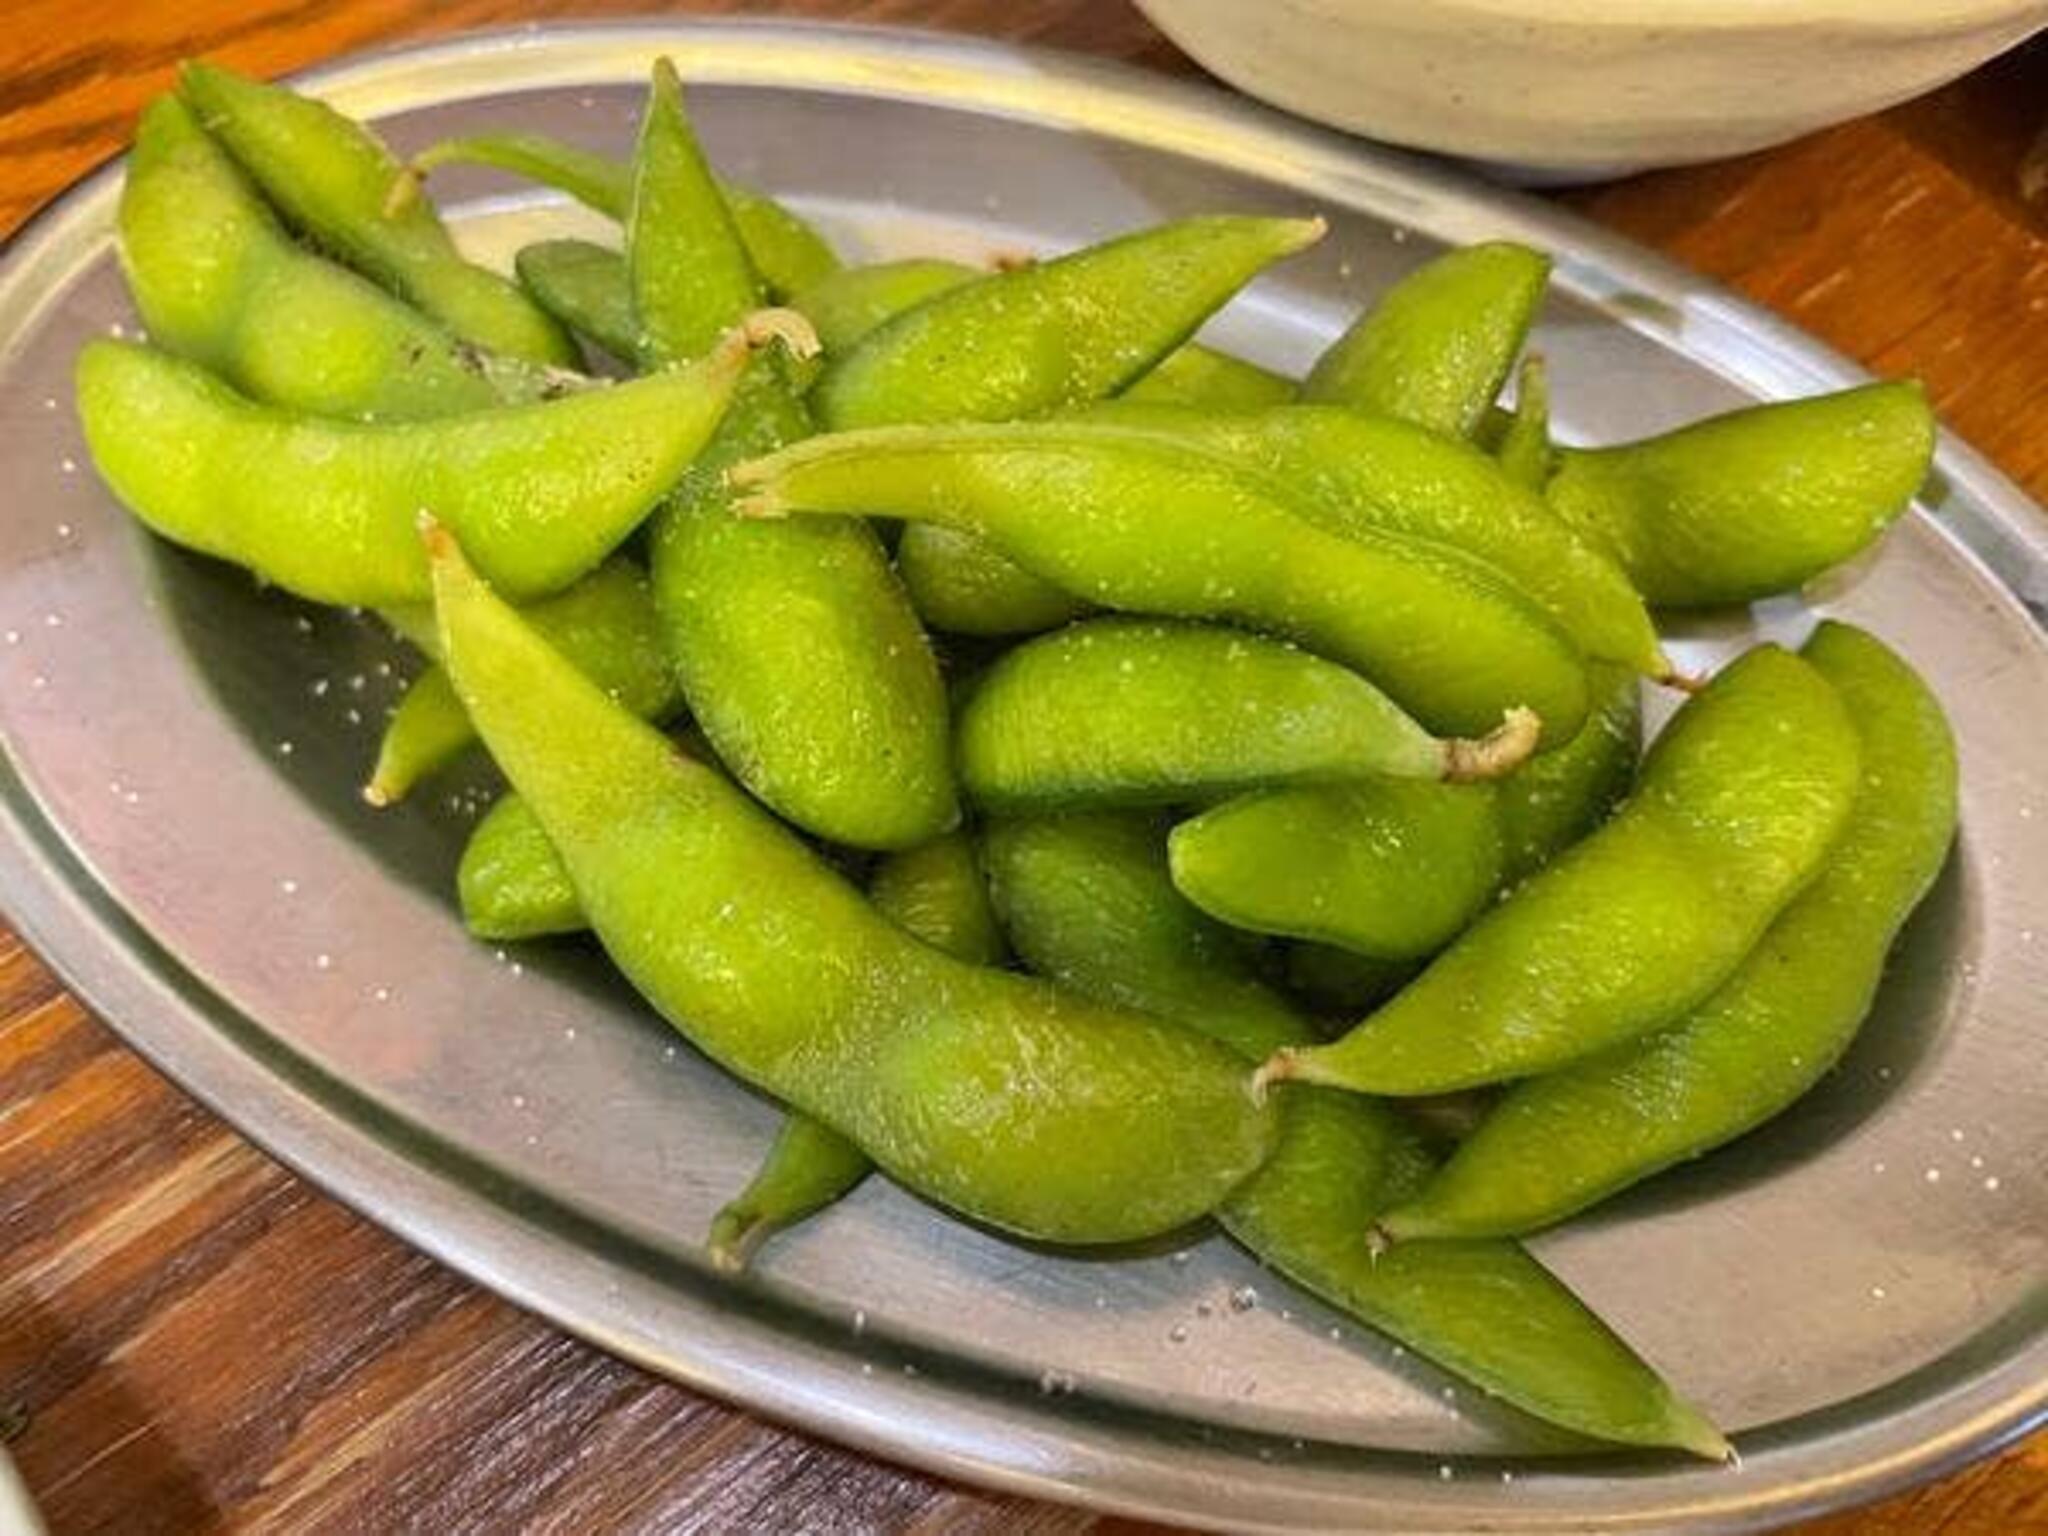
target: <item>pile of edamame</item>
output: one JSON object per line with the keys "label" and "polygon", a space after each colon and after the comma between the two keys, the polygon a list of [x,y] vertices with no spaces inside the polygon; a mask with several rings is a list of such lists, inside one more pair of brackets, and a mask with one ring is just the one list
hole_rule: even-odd
{"label": "pile of edamame", "polygon": [[[1596,449],[1554,444],[1540,359],[1501,406],[1549,277],[1544,255],[1506,242],[1451,252],[1383,291],[1298,383],[1188,339],[1256,274],[1320,238],[1319,219],[1196,216],[999,270],[923,259],[849,268],[789,209],[712,173],[664,61],[625,163],[517,132],[449,141],[402,165],[369,130],[313,100],[196,62],[142,117],[120,210],[120,255],[149,344],[94,340],[78,358],[78,407],[102,478],[151,530],[315,602],[376,607],[427,659],[389,723],[364,793],[388,805],[480,743],[511,787],[471,835],[457,883],[468,926],[492,941],[589,931],[652,1006],[703,1053],[788,1107],[784,1133],[708,1234],[710,1260],[729,1269],[876,1170],[961,1217],[1040,1243],[1109,1245],[1213,1221],[1275,1271],[1522,1411],[1595,1440],[1727,1456],[1723,1435],[1517,1242],[1790,1105],[1841,1056],[1869,1007],[1891,941],[1943,862],[1956,822],[1955,751],[1940,707],[1907,663],[1863,630],[1824,621],[1798,653],[1761,644],[1707,680],[1682,677],[1660,648],[1654,613],[1781,594],[1869,546],[1928,472],[1934,427],[1916,386],[1884,382]],[[618,246],[550,240],[519,253],[516,282],[463,260],[426,193],[433,168],[462,161],[543,182],[618,221]],[[1692,695],[1641,754],[1641,694],[1663,685]]]}

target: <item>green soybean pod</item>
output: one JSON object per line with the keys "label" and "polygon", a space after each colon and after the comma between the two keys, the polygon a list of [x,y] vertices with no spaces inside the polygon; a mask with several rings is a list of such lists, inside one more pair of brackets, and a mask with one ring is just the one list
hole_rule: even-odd
{"label": "green soybean pod", "polygon": [[291,223],[341,259],[406,298],[471,342],[510,356],[565,368],[577,362],[575,350],[560,328],[510,282],[463,259],[431,206],[418,198],[402,210],[387,214],[386,203],[403,169],[371,131],[321,102],[199,61],[181,65],[178,92]]}
{"label": "green soybean pod", "polygon": [[[542,134],[494,133],[443,140],[414,156],[407,166],[416,180],[437,167],[454,164],[486,165],[556,189],[602,214],[624,221],[631,195],[631,166]],[[828,244],[805,220],[771,196],[723,179],[719,182],[736,229],[771,295],[786,300],[834,270],[839,265]]]}
{"label": "green soybean pod", "polygon": [[583,931],[589,926],[567,871],[536,815],[520,796],[511,793],[501,796],[471,831],[457,868],[458,899],[466,927],[478,938],[499,941],[521,940]]}
{"label": "green soybean pod", "polygon": [[712,435],[746,359],[746,338],[737,335],[700,363],[659,376],[537,403],[515,404],[427,421],[369,424],[329,420],[259,406],[199,368],[151,349],[102,339],[81,348],[76,367],[78,411],[96,466],[117,497],[160,536],[244,565],[271,582],[316,601],[373,606],[419,600],[428,588],[415,525],[422,507],[462,532],[492,577],[522,600],[555,592],[593,568],[634,529]]}
{"label": "green soybean pod", "polygon": [[1289,403],[1297,392],[1294,381],[1276,372],[1198,343],[1189,342],[1176,349],[1124,390],[1119,399],[1144,403],[1181,405],[1211,411],[1248,411]]}
{"label": "green soybean pod", "polygon": [[1903,511],[1928,475],[1936,426],[1917,381],[1873,383],[1804,400],[1765,404],[1709,418],[1656,437],[1606,448],[1564,450],[1545,494],[1554,513],[1607,550],[1652,605],[1686,607],[1741,603],[1790,590],[1865,549]]}
{"label": "green soybean pod", "polygon": [[1937,700],[1907,664],[1869,634],[1846,625],[1825,621],[1801,653],[1841,695],[1862,740],[1862,779],[1846,828],[1819,875],[1778,917],[1734,975],[1700,1007],[1660,1034],[1520,1085],[1505,1097],[1456,1156],[1417,1194],[1381,1219],[1384,1230],[1397,1237],[1485,1236],[1533,1231],[1564,1219],[1663,1169],[1729,1141],[1796,1102],[1838,1060],[1871,1007],[1893,939],[1938,873],[1954,835],[1957,799],[1955,744]]}
{"label": "green soybean pod", "polygon": [[119,208],[119,257],[138,311],[154,344],[215,371],[239,390],[274,404],[319,415],[409,419],[457,413],[564,391],[572,377],[482,352],[367,280],[299,246],[284,230],[246,177],[175,96],[162,96],[144,110],[129,161]]}
{"label": "green soybean pod", "polygon": [[[629,558],[617,555],[567,590],[528,609],[527,618],[537,631],[620,704],[642,718],[658,721],[679,708],[680,699],[645,575]],[[433,664],[413,680],[387,724],[364,799],[375,806],[396,803],[417,783],[443,768],[474,743],[475,733],[444,670]]]}
{"label": "green soybean pod", "polygon": [[1550,436],[1548,370],[1543,357],[1533,354],[1525,357],[1519,370],[1516,403],[1493,452],[1505,476],[1533,492],[1542,492],[1555,468],[1555,450]]}
{"label": "green soybean pod", "polygon": [[1025,643],[992,664],[959,712],[954,753],[963,788],[979,805],[1000,812],[1080,804],[1157,804],[1200,800],[1258,785],[1341,781],[1376,775],[1435,780],[1476,780],[1506,773],[1533,749],[1538,728],[1534,716],[1515,712],[1485,740],[1443,739],[1431,735],[1358,674],[1280,641],[1208,625],[1112,617],[1087,621]]}
{"label": "green soybean pod", "polygon": [[[1677,1447],[1719,1460],[1729,1449],[1712,1426],[1535,1260],[1510,1242],[1414,1244],[1383,1253],[1372,1233],[1375,1214],[1426,1179],[1433,1162],[1419,1137],[1380,1103],[1324,1090],[1291,1088],[1282,1093],[1280,1141],[1272,1156],[1215,1213],[1227,1232],[1258,1258],[1312,1293],[1520,1409],[1584,1434],[1634,1444]],[[1168,880],[1160,824],[1142,813],[1099,813],[995,822],[982,843],[992,892],[1018,951],[1029,963],[1078,991],[1158,1014],[1222,1040],[1250,1060],[1312,1037],[1305,1022],[1251,974],[1233,937],[1182,901]]]}
{"label": "green soybean pod", "polygon": [[1532,757],[1495,785],[1495,807],[1503,833],[1504,877],[1511,884],[1529,876],[1603,823],[1628,791],[1642,753],[1642,691],[1634,674],[1625,668],[1595,663],[1587,669],[1593,704],[1584,727],[1568,742]]}
{"label": "green soybean pod", "polygon": [[[651,573],[669,653],[692,714],[723,760],[750,790],[785,817],[821,837],[850,846],[885,849],[913,846],[948,830],[958,820],[943,686],[926,637],[871,528],[855,518],[770,529],[733,518],[721,473],[727,464],[807,434],[809,418],[773,359],[762,359],[741,383],[731,412],[657,520],[651,536]],[[759,285],[691,128],[674,71],[663,61],[656,68],[640,142],[627,235],[627,259],[638,320],[654,356],[685,356],[758,295]]]}
{"label": "green soybean pod", "polygon": [[1732,973],[1776,914],[1820,868],[1853,803],[1859,768],[1858,737],[1837,694],[1812,667],[1773,645],[1753,648],[1688,701],[1652,748],[1632,797],[1613,819],[1487,912],[1392,1001],[1333,1044],[1277,1056],[1261,1071],[1266,1081],[1296,1079],[1374,1093],[1433,1094],[1529,1076],[1614,1047],[1673,1021],[1701,1002]]}
{"label": "green soybean pod", "polygon": [[1470,737],[1489,732],[1518,705],[1537,713],[1549,740],[1563,741],[1579,728],[1587,706],[1585,670],[1577,650],[1543,613],[1484,564],[1441,546],[1362,529],[1339,536],[1302,517],[1285,483],[1200,446],[1110,425],[1055,421],[874,430],[817,438],[729,471],[742,516],[778,518],[794,513],[877,513],[934,523],[986,538],[1020,565],[1083,600],[1130,612],[1231,622],[1286,637],[1360,672],[1434,733]]}
{"label": "green soybean pod", "polygon": [[[709,1256],[719,1268],[737,1272],[767,1237],[805,1219],[846,1195],[873,1166],[861,1149],[821,1123],[799,1114],[790,1115],[750,1183],[714,1216],[707,1242]],[[923,845],[883,857],[869,880],[869,897],[879,911],[920,940],[971,965],[995,965],[1002,961],[1006,949],[970,839],[957,831]]]}
{"label": "green soybean pod", "polygon": [[1572,741],[1527,760],[1503,778],[1483,786],[1394,784],[1284,790],[1226,802],[1176,827],[1170,847],[1176,885],[1198,907],[1241,928],[1298,938],[1289,956],[1290,982],[1315,998],[1355,1012],[1376,1005],[1414,974],[1416,963],[1456,936],[1507,887],[1529,876],[1604,820],[1627,789],[1640,751],[1640,696],[1633,673],[1598,665],[1590,669],[1596,707]]}
{"label": "green soybean pod", "polygon": [[847,351],[882,324],[928,299],[988,275],[986,271],[960,262],[936,258],[911,258],[836,268],[793,296],[790,303],[812,321],[828,357]]}
{"label": "green soybean pod", "polygon": [[1018,566],[978,537],[936,524],[914,524],[902,530],[896,549],[896,568],[914,607],[927,627],[949,634],[988,637],[1024,636],[1043,633],[1084,614],[1087,606],[1058,586]]}
{"label": "green soybean pod", "polygon": [[1283,790],[1241,795],[1175,827],[1169,844],[1175,886],[1200,909],[1236,928],[1334,944],[1383,961],[1416,960],[1433,954],[1464,930],[1500,887],[1506,857],[1493,787],[1388,778],[1300,791]]}
{"label": "green soybean pod", "polygon": [[1470,436],[1503,385],[1542,302],[1551,264],[1547,255],[1513,242],[1495,241],[1454,250],[1432,260],[1390,287],[1317,361],[1302,386],[1302,399],[1410,421],[1449,436]]}
{"label": "green soybean pod", "polygon": [[569,330],[584,337],[617,360],[635,366],[649,362],[626,275],[624,257],[618,252],[586,240],[554,239],[527,244],[516,253],[513,264],[522,284],[541,306]]}
{"label": "green soybean pod", "polygon": [[1132,405],[1126,399],[1096,408],[1085,418],[1168,435],[1201,444],[1286,481],[1301,515],[1336,533],[1374,532],[1433,541],[1483,561],[1526,593],[1589,657],[1612,661],[1661,679],[1672,674],[1642,600],[1617,565],[1550,513],[1539,496],[1512,483],[1483,452],[1394,418],[1368,417],[1326,406],[1296,406],[1228,415],[1170,407]]}
{"label": "green soybean pod", "polygon": [[1060,258],[996,273],[929,299],[871,331],[857,346],[827,365],[813,396],[822,424],[833,430],[916,421],[1002,419],[1057,410],[1105,397],[1137,380],[1264,267],[1322,237],[1322,221],[1217,216],[1183,220],[1116,239]]}
{"label": "green soybean pod", "polygon": [[958,961],[904,933],[732,784],[617,706],[546,644],[470,571],[451,535],[436,528],[429,535],[444,659],[485,744],[559,851],[597,936],[632,984],[693,1042],[735,1073],[845,1135],[907,1187],[993,1227],[1050,1241],[1102,1244],[1160,1234],[1209,1210],[1265,1159],[1274,1135],[1271,1113],[1252,1104],[1242,1062],[1222,1048],[1140,1014],[1088,1002],[1026,978]]}

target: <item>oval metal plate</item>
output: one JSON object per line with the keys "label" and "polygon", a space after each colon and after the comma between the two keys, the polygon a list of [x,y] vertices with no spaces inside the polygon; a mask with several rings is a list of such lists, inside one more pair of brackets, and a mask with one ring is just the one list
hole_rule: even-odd
{"label": "oval metal plate", "polygon": [[[2041,627],[2048,577],[2041,513],[1964,445],[1945,439],[1931,497],[1869,560],[1814,594],[1681,634],[1681,657],[1707,664],[1760,634],[1797,640],[1819,610],[1868,623],[1911,656],[1948,700],[1964,747],[1964,830],[1958,854],[1903,944],[1875,1015],[1846,1063],[1799,1108],[1756,1135],[1537,1245],[1559,1271],[1740,1439],[1739,1471],[1619,1454],[1546,1459],[1528,1427],[1293,1292],[1213,1235],[1105,1261],[1028,1251],[948,1221],[878,1182],[776,1246],[743,1282],[712,1275],[696,1247],[711,1211],[751,1170],[775,1116],[676,1042],[577,944],[496,955],[464,938],[448,895],[452,861],[481,793],[461,784],[379,815],[354,793],[407,662],[366,621],[305,609],[143,536],[92,477],[69,403],[69,361],[83,337],[132,321],[109,248],[118,169],[83,182],[14,240],[0,269],[0,474],[9,513],[0,529],[0,878],[8,911],[74,988],[174,1078],[307,1176],[467,1274],[605,1347],[713,1393],[870,1450],[1019,1491],[1238,1530],[1738,1530],[1867,1497],[1952,1466],[2037,1422],[2048,1399],[2048,1131],[2037,1003],[2048,990],[2048,653]],[[1611,440],[1727,406],[1847,384],[1858,371],[1756,308],[1554,210],[1298,124],[1230,97],[1075,58],[919,34],[788,25],[627,25],[487,35],[372,57],[309,77],[343,108],[379,118],[399,147],[508,121],[623,153],[650,58],[675,56],[720,165],[793,199],[856,260],[910,252],[1048,251],[1197,209],[1323,211],[1332,236],[1231,306],[1213,338],[1271,365],[1301,368],[1361,298],[1447,241],[1517,237],[1558,253],[1557,292],[1540,328],[1569,436]],[[471,246],[495,256],[583,217],[483,176],[436,177]]]}

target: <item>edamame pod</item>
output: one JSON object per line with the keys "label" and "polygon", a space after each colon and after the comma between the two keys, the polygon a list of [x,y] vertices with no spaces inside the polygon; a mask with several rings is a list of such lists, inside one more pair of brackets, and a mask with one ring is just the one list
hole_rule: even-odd
{"label": "edamame pod", "polygon": [[1650,603],[1674,608],[1741,603],[1793,589],[1866,548],[1904,510],[1928,475],[1936,426],[1918,382],[1892,380],[1802,400],[1761,405],[1716,416],[1653,438],[1607,448],[1562,450],[1546,494],[1553,512],[1613,556]]}
{"label": "edamame pod", "polygon": [[[536,630],[620,704],[643,719],[658,720],[677,710],[680,700],[645,575],[629,559],[617,555],[567,590],[528,609],[527,618]],[[387,724],[365,799],[375,806],[396,803],[419,781],[446,766],[475,741],[475,733],[442,667],[431,665],[413,680]]]}
{"label": "edamame pod", "polygon": [[986,271],[960,262],[935,258],[911,258],[835,269],[793,297],[791,304],[811,320],[828,357],[848,351],[880,325],[932,297],[988,275]]}
{"label": "edamame pod", "polygon": [[954,752],[964,790],[987,809],[1010,812],[1082,804],[1185,803],[1260,785],[1341,781],[1372,775],[1474,781],[1508,772],[1533,749],[1538,727],[1533,716],[1518,711],[1483,741],[1435,738],[1357,674],[1280,641],[1207,625],[1107,617],[1074,625],[1011,650],[988,670],[958,714]]}
{"label": "edamame pod", "polygon": [[575,239],[557,239],[532,243],[518,250],[513,263],[521,282],[540,305],[572,332],[582,335],[616,360],[635,365],[648,363],[622,254],[594,243]]}
{"label": "edamame pod", "polygon": [[1007,947],[970,837],[957,830],[921,846],[882,857],[869,877],[868,896],[879,910],[918,939],[970,964],[993,967],[1004,962]]}
{"label": "edamame pod", "polygon": [[[816,1213],[848,1193],[872,1167],[866,1155],[844,1137],[801,1114],[790,1115],[748,1188],[715,1215],[706,1244],[712,1261],[721,1268],[738,1271],[765,1238]],[[970,840],[957,831],[918,847],[882,858],[869,881],[869,897],[879,911],[920,940],[971,965],[995,965],[1003,961],[1005,947]]]}
{"label": "edamame pod", "polygon": [[1302,386],[1302,399],[1410,421],[1449,436],[1470,436],[1503,385],[1541,304],[1551,263],[1545,254],[1511,242],[1494,241],[1448,251],[1394,284],[1320,357]]}
{"label": "edamame pod", "polygon": [[1862,777],[1850,818],[1821,873],[1778,917],[1736,973],[1702,1006],[1662,1033],[1520,1085],[1483,1121],[1475,1135],[1419,1193],[1381,1219],[1384,1230],[1397,1237],[1481,1236],[1532,1231],[1557,1222],[1667,1167],[1732,1139],[1794,1103],[1839,1059],[1871,1006],[1892,940],[1935,878],[1953,838],[1957,803],[1955,747],[1938,702],[1905,662],[1861,629],[1825,621],[1801,653],[1842,697],[1862,739]]}
{"label": "edamame pod", "polygon": [[1297,512],[1335,533],[1376,532],[1433,541],[1482,560],[1528,595],[1587,654],[1663,678],[1671,673],[1642,600],[1616,565],[1551,514],[1537,495],[1511,483],[1485,453],[1396,419],[1366,417],[1327,406],[1297,406],[1233,415],[1119,402],[1099,406],[1084,417],[1195,442],[1265,471],[1288,484]]}
{"label": "edamame pod", "polygon": [[1175,886],[1201,910],[1238,928],[1332,943],[1387,962],[1418,959],[1434,954],[1464,929],[1499,889],[1504,864],[1503,840],[1492,787],[1388,778],[1314,789],[1240,795],[1176,827],[1169,844]]}
{"label": "edamame pod", "polygon": [[1511,884],[1526,878],[1604,822],[1628,790],[1641,756],[1642,734],[1641,689],[1634,675],[1624,668],[1596,664],[1588,668],[1593,704],[1585,726],[1567,743],[1534,756],[1494,786],[1496,811],[1503,829],[1504,879]]}
{"label": "edamame pod", "polygon": [[1519,371],[1516,401],[1494,453],[1504,475],[1515,483],[1540,494],[1553,473],[1555,457],[1549,429],[1549,399],[1547,366],[1540,354],[1526,356]]}
{"label": "edamame pod", "polygon": [[715,1213],[706,1238],[707,1254],[714,1266],[731,1274],[743,1270],[760,1244],[775,1233],[801,1221],[844,1198],[873,1168],[873,1162],[859,1146],[823,1123],[799,1112],[786,1117],[769,1149],[744,1190]]}
{"label": "edamame pod", "polygon": [[95,463],[114,493],[152,529],[174,542],[248,566],[265,579],[315,601],[372,606],[418,600],[428,587],[414,522],[423,507],[469,538],[479,562],[511,595],[531,599],[560,589],[598,564],[636,526],[709,438],[726,407],[749,348],[737,332],[704,362],[668,374],[539,403],[519,404],[421,422],[366,424],[319,419],[256,405],[200,368],[147,348],[101,339],[81,349],[77,365],[78,411]]}
{"label": "edamame pod", "polygon": [[436,528],[429,535],[444,659],[484,742],[559,851],[598,937],[629,980],[690,1039],[731,1070],[847,1136],[895,1178],[936,1201],[1006,1230],[1061,1243],[1115,1242],[1164,1232],[1210,1209],[1264,1160],[1274,1134],[1271,1114],[1252,1105],[1241,1063],[1225,1050],[1142,1015],[1087,1002],[1028,979],[956,961],[898,929],[739,790],[605,698],[473,575],[450,534]]}
{"label": "edamame pod", "polygon": [[218,373],[237,389],[273,404],[320,415],[407,419],[451,414],[564,392],[575,380],[570,376],[482,352],[360,276],[300,247],[282,228],[241,171],[174,96],[163,96],[143,112],[123,186],[119,216],[121,264],[141,319],[156,345]]}
{"label": "edamame pod", "polygon": [[578,361],[572,344],[550,318],[508,281],[463,259],[431,206],[418,198],[403,210],[387,213],[386,202],[403,169],[371,131],[321,102],[199,61],[181,65],[178,92],[291,223],[323,247],[447,325],[456,335],[509,356],[567,368]]}
{"label": "edamame pod", "polygon": [[[1640,711],[1637,680],[1625,669],[1597,666],[1591,670],[1596,706],[1586,725],[1566,744],[1528,760],[1504,777],[1484,785],[1441,785],[1375,779],[1344,786],[1277,790],[1232,799],[1176,826],[1170,843],[1173,878],[1184,895],[1209,914],[1242,929],[1338,945],[1375,960],[1382,975],[1390,963],[1425,959],[1465,929],[1497,896],[1599,823],[1626,789],[1638,752]],[[1387,991],[1374,974],[1364,1007]]]}
{"label": "edamame pod", "polygon": [[[812,398],[822,422],[833,428],[1026,416],[1096,400],[1141,380],[1262,267],[1320,237],[1321,222],[1220,217],[1163,225],[1043,263],[1030,263],[940,291],[862,334],[823,375]],[[913,527],[905,535],[898,559],[921,615],[940,630],[983,635],[1035,632],[1075,610],[1058,602],[1049,584],[964,535],[943,539]],[[868,289],[874,298],[893,291],[887,283]]]}
{"label": "edamame pod", "polygon": [[[668,649],[691,713],[727,765],[751,791],[785,817],[823,838],[856,847],[890,849],[926,842],[958,821],[944,689],[929,644],[871,529],[856,518],[777,528],[746,524],[730,515],[723,466],[808,433],[810,420],[772,359],[762,359],[741,384],[731,413],[653,526],[651,573]],[[758,287],[689,124],[673,69],[657,67],[644,128],[626,250],[640,327],[655,355],[680,356],[717,328],[716,316],[745,308]]]}
{"label": "edamame pod", "polygon": [[1256,364],[1190,341],[1175,350],[1122,392],[1123,400],[1159,404],[1174,404],[1214,411],[1247,411],[1284,404],[1294,399],[1295,382]]}
{"label": "edamame pod", "polygon": [[929,299],[884,324],[827,367],[813,395],[821,420],[830,429],[940,420],[997,420],[1048,412],[1102,398],[1130,384],[1171,351],[1261,269],[1322,237],[1323,221],[1218,216],[1183,220],[1120,238],[1053,260],[997,273]]}
{"label": "edamame pod", "polygon": [[457,870],[457,890],[465,925],[475,937],[490,940],[521,940],[581,931],[589,926],[565,866],[530,807],[515,792],[502,795],[469,834]]}
{"label": "edamame pod", "polygon": [[[1414,1244],[1381,1254],[1371,1231],[1375,1213],[1416,1187],[1432,1167],[1425,1145],[1384,1106],[1359,1096],[1290,1088],[1282,1096],[1280,1142],[1272,1157],[1216,1213],[1224,1228],[1261,1260],[1333,1305],[1525,1411],[1586,1434],[1635,1444],[1673,1446],[1718,1460],[1729,1453],[1725,1440],[1559,1282],[1512,1242]],[[1312,1037],[1305,1022],[1251,975],[1232,936],[1186,905],[1168,881],[1159,824],[1142,814],[1098,814],[995,823],[983,843],[993,893],[1019,951],[1029,962],[1077,990],[1158,1014],[1220,1039],[1250,1059]]]}
{"label": "edamame pod", "polygon": [[1228,621],[1282,635],[1362,673],[1435,734],[1477,736],[1497,727],[1508,709],[1523,706],[1540,716],[1547,739],[1568,740],[1586,713],[1586,679],[1577,651],[1546,617],[1488,567],[1456,551],[1363,528],[1339,537],[1299,515],[1286,484],[1205,448],[1111,425],[1058,421],[877,430],[822,437],[731,470],[742,516],[776,518],[792,513],[877,513],[934,523],[986,538],[1029,571],[1092,603],[1133,612]]}
{"label": "edamame pod", "polygon": [[1848,815],[1859,773],[1858,738],[1838,695],[1814,669],[1776,646],[1753,648],[1688,701],[1652,748],[1633,797],[1611,821],[1489,911],[1393,1001],[1331,1045],[1278,1054],[1261,1070],[1264,1081],[1295,1079],[1379,1094],[1427,1095],[1532,1075],[1634,1039],[1685,1014],[1730,975],[1774,916],[1818,870]]}
{"label": "edamame pod", "polygon": [[[414,157],[407,166],[416,181],[437,167],[454,164],[487,165],[554,188],[598,212],[624,221],[631,193],[630,166],[542,134],[497,133],[442,140]],[[721,178],[720,187],[738,233],[770,294],[785,302],[836,269],[838,263],[828,244],[809,224],[775,198]]]}
{"label": "edamame pod", "polygon": [[946,526],[916,523],[902,530],[896,549],[896,568],[916,611],[927,626],[947,634],[995,637],[1041,634],[1084,614],[1087,607],[1066,591],[1017,565],[980,539]]}

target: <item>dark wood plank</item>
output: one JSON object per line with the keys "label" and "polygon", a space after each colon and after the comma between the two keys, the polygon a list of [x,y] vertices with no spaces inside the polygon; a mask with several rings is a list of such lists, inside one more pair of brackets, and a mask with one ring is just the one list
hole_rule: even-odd
{"label": "dark wood plank", "polygon": [[[784,1431],[661,1382],[560,1335],[401,1246],[279,1168],[166,1084],[78,1007],[13,936],[0,933],[0,1422],[17,1426],[10,1447],[59,1532],[187,1532],[212,1529],[1006,1532],[1006,1536],[1149,1529],[957,1488]],[[1566,202],[1770,304],[1875,369],[1921,374],[1945,417],[2033,491],[2048,493],[2048,209],[2020,197],[2018,163],[2048,107],[2048,48],[2038,44],[1929,99],[1762,155],[1568,194]],[[162,7],[115,0],[14,0],[0,44],[0,228],[11,228],[67,182],[123,145],[134,114],[183,56],[202,52],[271,74],[376,42],[490,23],[649,11],[646,0],[206,0]],[[985,0],[670,6],[678,13],[773,10],[964,29],[1093,51],[1186,74],[1197,73],[1126,4],[1075,0],[1020,6]],[[1875,1508],[1812,1523],[1807,1536],[1989,1536],[2048,1528],[2048,1437]]]}

